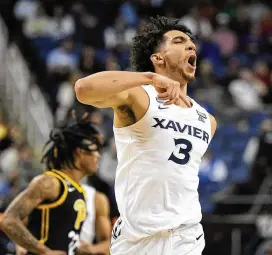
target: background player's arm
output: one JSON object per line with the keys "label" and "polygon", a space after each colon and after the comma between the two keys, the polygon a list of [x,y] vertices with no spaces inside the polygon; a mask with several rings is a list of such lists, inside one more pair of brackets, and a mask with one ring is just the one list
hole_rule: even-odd
{"label": "background player's arm", "polygon": [[95,198],[96,214],[95,224],[95,228],[98,244],[94,245],[94,251],[97,253],[106,254],[104,255],[108,254],[109,250],[111,235],[111,222],[109,216],[110,211],[110,207],[108,199],[105,195],[99,192],[96,192]]}
{"label": "background player's arm", "polygon": [[2,219],[0,223],[1,228],[15,243],[24,248],[28,251],[38,254],[48,254],[51,250],[43,244],[36,239],[28,230],[23,221],[33,210],[45,200],[56,200],[60,193],[60,184],[58,180],[54,177],[47,175],[40,175],[33,179],[33,180],[26,189],[15,198],[5,212]]}
{"label": "background player's arm", "polygon": [[[25,249],[22,247],[16,244],[16,255],[25,255],[27,253],[26,249]],[[28,223],[28,217],[27,217],[21,221],[23,222],[26,227]]]}
{"label": "background player's arm", "polygon": [[213,137],[216,131],[217,125],[216,119],[210,114],[209,115],[211,126],[211,133],[212,137]]}
{"label": "background player's arm", "polygon": [[83,242],[82,241],[81,246],[78,250],[77,255],[82,255],[101,254],[105,255],[109,254],[109,250],[111,234],[111,222],[109,216],[109,211],[110,206],[107,197],[103,194],[99,192],[95,192],[95,207],[96,211],[95,222],[95,231],[98,243],[93,245]]}
{"label": "background player's arm", "polygon": [[16,255],[25,255],[27,253],[26,249],[25,249],[20,246],[16,245]]}

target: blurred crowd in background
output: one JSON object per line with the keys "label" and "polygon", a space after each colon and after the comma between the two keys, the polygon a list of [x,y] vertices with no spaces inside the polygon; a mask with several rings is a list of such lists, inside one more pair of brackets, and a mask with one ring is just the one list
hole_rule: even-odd
{"label": "blurred crowd in background", "polygon": [[[9,29],[10,39],[18,44],[33,74],[32,82],[40,87],[53,113],[56,125],[65,122],[70,115],[71,109],[75,109],[80,113],[89,112],[91,121],[100,129],[104,136],[105,143],[98,172],[87,181],[109,197],[112,207],[112,217],[118,215],[114,195],[114,180],[117,163],[115,146],[112,130],[112,111],[108,109],[98,109],[83,105],[76,101],[74,90],[74,84],[77,79],[103,70],[130,70],[130,49],[132,40],[138,29],[150,16],[163,15],[177,18],[191,29],[197,39],[197,79],[188,86],[188,93],[217,118],[218,129],[209,150],[203,158],[200,170],[200,199],[204,213],[230,213],[234,211],[244,211],[248,209],[235,209],[220,205],[210,198],[215,193],[232,187],[231,192],[256,194],[263,179],[272,173],[271,151],[272,131],[272,15],[271,1],[239,0],[212,1],[158,0],[82,0],[75,1],[39,0],[1,0],[1,13]],[[24,139],[20,127],[4,122],[3,114],[0,119],[0,163],[1,175],[0,182],[1,208],[5,207],[18,191],[24,187],[33,176],[43,169],[37,158],[32,156],[33,152]]]}

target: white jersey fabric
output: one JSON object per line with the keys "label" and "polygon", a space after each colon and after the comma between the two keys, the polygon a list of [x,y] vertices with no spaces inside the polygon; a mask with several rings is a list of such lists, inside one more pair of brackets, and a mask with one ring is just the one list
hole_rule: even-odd
{"label": "white jersey fabric", "polygon": [[211,126],[208,112],[191,98],[192,108],[182,108],[175,105],[164,106],[162,101],[158,100],[155,88],[151,84],[143,86],[150,99],[149,107],[145,115],[136,123],[127,127],[119,128],[114,127],[114,131],[117,150],[118,164],[115,185],[115,193],[119,211],[123,223],[122,234],[127,240],[134,241],[169,229],[173,229],[182,225],[195,225],[199,223],[202,217],[197,188],[199,183],[198,173],[201,158],[205,152],[211,139]]}
{"label": "white jersey fabric", "polygon": [[[113,234],[110,249],[110,254],[113,255],[186,255],[201,255],[203,250],[205,246],[205,240],[202,225],[200,224],[190,226],[182,226],[178,228],[159,232],[152,236],[141,239],[137,241],[130,242],[121,234],[115,239]],[[117,232],[122,226],[117,226]]]}
{"label": "white jersey fabric", "polygon": [[82,185],[86,193],[87,213],[87,215],[82,227],[80,235],[80,240],[84,241],[90,244],[92,244],[94,240],[95,234],[95,218],[96,216],[95,211],[96,213],[95,206],[95,196],[96,190],[92,187],[88,185],[84,184]]}

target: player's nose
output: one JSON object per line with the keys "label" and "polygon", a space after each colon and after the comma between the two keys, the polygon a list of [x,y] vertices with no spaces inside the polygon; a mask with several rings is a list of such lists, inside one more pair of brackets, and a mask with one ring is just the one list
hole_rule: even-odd
{"label": "player's nose", "polygon": [[196,51],[196,46],[192,41],[188,41],[188,43],[186,47],[186,50],[191,51]]}
{"label": "player's nose", "polygon": [[98,159],[99,161],[100,157],[100,152],[96,151],[95,154],[95,155]]}

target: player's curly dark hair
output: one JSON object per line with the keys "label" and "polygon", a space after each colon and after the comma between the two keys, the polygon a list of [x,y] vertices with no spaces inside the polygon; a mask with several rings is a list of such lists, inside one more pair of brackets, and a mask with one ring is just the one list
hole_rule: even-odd
{"label": "player's curly dark hair", "polygon": [[135,37],[133,41],[131,59],[132,67],[134,71],[145,72],[149,71],[154,72],[154,68],[152,63],[150,57],[161,43],[163,42],[163,35],[169,31],[173,30],[177,30],[182,32],[188,35],[193,40],[195,40],[190,30],[185,25],[178,24],[179,20],[174,18],[169,18],[161,16],[157,16],[156,18],[150,18],[149,22],[148,22],[142,26],[139,32]]}
{"label": "player's curly dark hair", "polygon": [[84,141],[88,140],[96,144],[99,149],[100,144],[98,137],[99,133],[97,129],[85,118],[74,122],[72,125],[65,125],[61,127],[53,129],[50,134],[50,138],[44,147],[44,153],[41,162],[46,164],[48,170],[54,169],[61,170],[66,167],[72,168],[76,168],[75,163],[75,152],[76,148],[81,148],[85,150],[92,151],[87,147],[89,146],[84,144]]}

